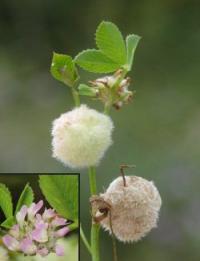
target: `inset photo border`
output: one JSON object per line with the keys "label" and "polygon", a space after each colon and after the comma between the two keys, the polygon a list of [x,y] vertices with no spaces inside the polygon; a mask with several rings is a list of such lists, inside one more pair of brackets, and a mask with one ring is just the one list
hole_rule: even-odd
{"label": "inset photo border", "polygon": [[80,222],[80,177],[78,173],[39,173],[13,174],[0,174],[0,261],[7,261],[64,261],[68,260],[72,261],[76,261],[80,260],[80,238],[79,234]]}

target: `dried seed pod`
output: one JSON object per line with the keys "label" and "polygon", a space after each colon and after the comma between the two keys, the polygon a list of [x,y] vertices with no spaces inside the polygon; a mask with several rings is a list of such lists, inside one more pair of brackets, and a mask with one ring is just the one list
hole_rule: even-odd
{"label": "dried seed pod", "polygon": [[159,211],[161,206],[161,198],[159,193],[153,182],[147,180],[143,178],[136,176],[125,176],[126,182],[125,186],[123,180],[120,176],[112,182],[109,186],[106,192],[100,195],[100,198],[110,206],[111,216],[111,223],[107,215],[100,223],[102,227],[112,233],[121,241],[126,242],[137,241],[146,235],[152,228],[156,227],[159,215]]}

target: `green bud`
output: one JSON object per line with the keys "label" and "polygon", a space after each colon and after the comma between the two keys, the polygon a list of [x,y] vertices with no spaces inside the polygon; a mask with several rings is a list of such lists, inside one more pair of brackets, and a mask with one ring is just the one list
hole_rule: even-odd
{"label": "green bud", "polygon": [[96,97],[98,93],[98,90],[92,87],[87,86],[89,85],[84,84],[80,84],[78,87],[78,91],[80,95],[92,97]]}

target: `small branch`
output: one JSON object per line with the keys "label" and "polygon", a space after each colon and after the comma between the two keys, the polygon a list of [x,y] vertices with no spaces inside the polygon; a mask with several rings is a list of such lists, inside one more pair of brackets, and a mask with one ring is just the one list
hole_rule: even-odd
{"label": "small branch", "polygon": [[76,108],[77,107],[81,106],[80,105],[80,98],[78,93],[74,87],[72,87],[72,94]]}
{"label": "small branch", "polygon": [[110,105],[105,104],[104,109],[104,113],[105,115],[109,115],[111,107]]}
{"label": "small branch", "polygon": [[121,166],[120,164],[120,172],[123,179],[123,183],[125,188],[127,184],[126,185],[126,180],[124,170],[126,168],[134,168],[137,166],[133,165],[122,164]]}
{"label": "small branch", "polygon": [[81,225],[80,226],[80,235],[83,242],[89,253],[92,255],[92,252],[91,247],[85,235]]}

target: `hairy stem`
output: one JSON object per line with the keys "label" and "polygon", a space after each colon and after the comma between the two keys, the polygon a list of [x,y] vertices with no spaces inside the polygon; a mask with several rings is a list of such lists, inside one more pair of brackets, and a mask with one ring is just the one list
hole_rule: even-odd
{"label": "hairy stem", "polygon": [[72,87],[72,94],[76,108],[77,107],[81,106],[80,105],[80,98],[78,93],[74,87]]}
{"label": "hairy stem", "polygon": [[85,244],[85,246],[91,255],[92,255],[92,252],[91,247],[85,235],[81,225],[80,226],[80,235],[84,244]]}
{"label": "hairy stem", "polygon": [[[99,253],[99,231],[100,229],[99,224],[95,224],[92,220],[91,235],[91,245],[92,257],[92,261],[98,261],[100,260]],[[90,167],[89,170],[89,174],[90,188],[90,192],[91,196],[97,194],[96,177],[96,171],[94,167]]]}
{"label": "hairy stem", "polygon": [[105,104],[104,109],[104,113],[105,115],[109,115],[111,107],[109,103],[109,105]]}

